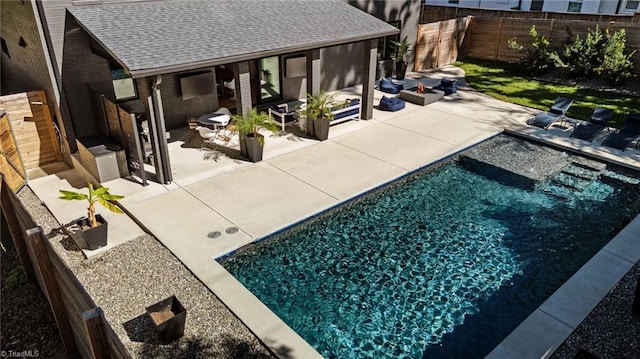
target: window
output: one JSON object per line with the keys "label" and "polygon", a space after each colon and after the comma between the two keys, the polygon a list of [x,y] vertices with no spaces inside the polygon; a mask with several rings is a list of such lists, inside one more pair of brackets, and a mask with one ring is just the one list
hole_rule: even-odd
{"label": "window", "polygon": [[459,0],[448,0],[448,3],[451,4],[457,4],[455,5],[459,4]]}
{"label": "window", "polygon": [[[387,59],[391,59],[393,55],[394,51],[394,47],[391,41],[400,41],[399,34],[395,34],[397,35],[392,35],[381,38],[379,38],[378,43],[378,59],[380,60]],[[401,25],[401,21],[397,20],[398,21],[393,21],[389,22],[389,24],[399,29],[400,29]]]}
{"label": "window", "polygon": [[11,57],[8,49],[7,44],[4,38],[0,38],[1,46],[2,48],[2,52],[6,54],[9,58]]}
{"label": "window", "polygon": [[640,10],[640,1],[636,0],[628,0],[625,7],[625,10],[638,11]]}
{"label": "window", "polygon": [[128,73],[127,74],[121,66],[114,64],[110,64],[112,82],[115,94],[115,100],[126,100],[133,99],[138,97],[135,82]]}
{"label": "window", "polygon": [[23,48],[27,46],[27,44],[23,37],[21,36],[19,39],[18,45]]}
{"label": "window", "polygon": [[582,0],[570,0],[568,4],[567,12],[576,13],[580,13],[582,5]]}
{"label": "window", "polygon": [[542,11],[544,3],[544,0],[533,0],[531,3],[530,11]]}

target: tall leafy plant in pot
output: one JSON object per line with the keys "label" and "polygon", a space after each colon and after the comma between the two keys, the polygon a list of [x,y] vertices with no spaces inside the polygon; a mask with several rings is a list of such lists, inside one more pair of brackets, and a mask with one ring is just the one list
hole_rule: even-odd
{"label": "tall leafy plant in pot", "polygon": [[307,134],[316,138],[322,141],[327,139],[331,120],[333,120],[334,116],[332,112],[334,101],[334,95],[328,94],[324,91],[321,91],[315,95],[307,94],[307,101],[306,105],[302,110],[302,115],[306,118],[307,128]]}
{"label": "tall leafy plant in pot", "polygon": [[392,41],[394,48],[394,53],[393,58],[395,62],[396,78],[397,79],[401,80],[405,78],[406,71],[408,62],[407,58],[410,53],[412,49],[412,45],[408,41],[408,37],[406,36],[400,41]]}
{"label": "tall leafy plant in pot", "polygon": [[60,199],[65,200],[79,200],[88,202],[87,216],[74,220],[64,227],[80,248],[94,250],[107,244],[107,222],[100,214],[96,214],[95,204],[98,203],[112,212],[120,214],[125,213],[115,204],[111,201],[116,201],[124,198],[125,196],[110,194],[108,188],[104,187],[94,189],[92,183],[87,184],[88,193],[84,193],[64,190],[58,190],[61,194]]}
{"label": "tall leafy plant in pot", "polygon": [[242,155],[249,158],[253,162],[257,162],[262,160],[264,143],[264,136],[259,133],[260,129],[265,129],[274,132],[278,130],[276,124],[267,113],[260,113],[254,106],[247,114],[243,115],[238,114],[233,116],[233,122],[240,136],[240,147]]}

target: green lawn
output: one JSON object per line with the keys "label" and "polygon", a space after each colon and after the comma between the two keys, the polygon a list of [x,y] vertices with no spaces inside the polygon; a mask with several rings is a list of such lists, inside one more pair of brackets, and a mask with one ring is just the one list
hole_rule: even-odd
{"label": "green lawn", "polygon": [[567,113],[569,117],[587,120],[596,106],[614,109],[615,113],[609,125],[613,127],[620,127],[624,121],[626,114],[633,111],[640,112],[640,97],[635,97],[581,88],[576,86],[556,84],[542,82],[523,77],[517,65],[499,62],[473,59],[466,59],[453,64],[465,70],[466,80],[472,88],[503,101],[522,105],[547,111],[559,95],[573,99],[574,103]]}

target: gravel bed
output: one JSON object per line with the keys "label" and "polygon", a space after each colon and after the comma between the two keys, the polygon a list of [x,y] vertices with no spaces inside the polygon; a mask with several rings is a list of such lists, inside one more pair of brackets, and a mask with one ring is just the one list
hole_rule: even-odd
{"label": "gravel bed", "polygon": [[[134,358],[275,358],[262,343],[200,282],[164,247],[149,234],[112,249],[99,258],[86,260],[72,240],[62,234],[58,223],[29,188],[25,187],[18,195],[47,235],[51,244],[75,273],[98,305],[102,307],[106,317]],[[621,280],[558,349],[551,357],[555,359],[574,359],[582,349],[600,358],[640,358],[640,316],[630,313],[640,271],[640,261]],[[22,294],[3,297],[2,349],[12,348],[16,350],[35,348],[57,357],[60,353],[61,344],[57,337],[43,334],[55,328],[45,298],[37,296],[37,290],[20,289]],[[145,315],[144,307],[175,294],[187,309],[187,321],[184,337],[169,345],[161,345],[152,325]],[[34,325],[28,325],[29,317],[13,314],[18,322],[7,321],[8,306],[19,312],[35,312],[34,304],[25,310],[20,298],[35,297],[35,303],[45,306],[42,314],[32,316]],[[3,256],[3,275],[8,257]],[[14,344],[7,348],[8,338]],[[45,326],[42,331],[33,326]],[[23,336],[12,330],[21,330]],[[25,331],[26,326],[33,328]]]}
{"label": "gravel bed", "polygon": [[[239,319],[174,256],[152,236],[146,235],[111,249],[101,256],[90,260],[85,259],[73,241],[61,232],[59,224],[30,189],[26,187],[17,194],[47,235],[52,246],[66,262],[95,301],[103,310],[106,318],[134,358],[271,358],[275,357]],[[174,294],[188,311],[184,336],[170,345],[161,345],[152,324],[145,313],[145,308]]]}
{"label": "gravel bed", "polygon": [[637,283],[640,273],[640,262],[638,262],[609,293],[558,349],[551,358],[556,359],[573,359],[581,349],[602,359],[640,358],[640,316],[632,314],[631,310]]}

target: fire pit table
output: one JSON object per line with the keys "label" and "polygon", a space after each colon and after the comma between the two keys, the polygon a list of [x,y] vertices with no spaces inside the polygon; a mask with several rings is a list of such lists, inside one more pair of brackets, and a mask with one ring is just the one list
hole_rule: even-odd
{"label": "fire pit table", "polygon": [[404,100],[418,105],[425,106],[438,101],[444,97],[444,91],[437,90],[425,87],[425,93],[417,93],[417,87],[413,88],[407,89],[400,91],[399,97]]}

